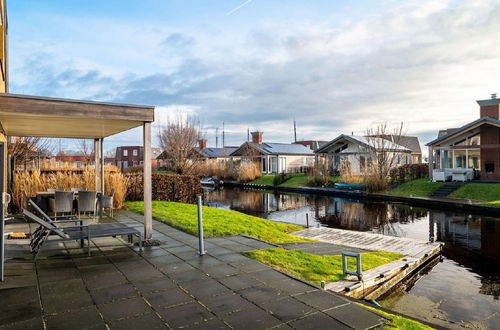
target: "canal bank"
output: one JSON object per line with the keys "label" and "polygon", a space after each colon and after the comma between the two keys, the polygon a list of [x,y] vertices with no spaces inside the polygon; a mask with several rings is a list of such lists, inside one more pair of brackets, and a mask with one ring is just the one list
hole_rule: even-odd
{"label": "canal bank", "polygon": [[326,227],[381,234],[389,236],[414,238],[431,242],[440,241],[445,243],[442,260],[434,266],[430,272],[378,301],[383,307],[448,328],[465,328],[496,329],[500,321],[500,289],[500,223],[500,219],[481,215],[464,213],[459,210],[419,207],[398,203],[376,201],[351,197],[323,196],[316,194],[308,194],[292,193],[274,190],[259,190],[226,186],[224,189],[207,193],[205,197],[208,205],[220,208],[234,210],[275,221],[306,225],[308,219],[311,227]]}
{"label": "canal bank", "polygon": [[402,203],[414,206],[438,209],[443,210],[460,211],[466,213],[485,215],[496,217],[500,217],[500,208],[474,204],[470,201],[441,197],[413,197],[393,196],[381,194],[366,193],[366,192],[354,190],[344,190],[328,188],[296,187],[273,186],[267,185],[261,185],[233,182],[224,182],[222,186],[261,190],[268,190],[284,192],[324,196],[351,198],[370,201],[381,202]]}

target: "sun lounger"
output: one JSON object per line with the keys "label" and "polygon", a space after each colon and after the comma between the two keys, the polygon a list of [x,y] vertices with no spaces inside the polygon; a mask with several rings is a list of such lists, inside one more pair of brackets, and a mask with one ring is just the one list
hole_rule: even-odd
{"label": "sun lounger", "polygon": [[98,224],[90,225],[85,225],[81,224],[73,226],[58,227],[54,222],[49,222],[31,212],[26,209],[23,209],[23,214],[26,219],[33,221],[39,224],[40,228],[35,231],[31,237],[30,246],[32,253],[34,253],[34,259],[36,260],[41,249],[44,243],[48,240],[50,235],[58,237],[48,241],[53,242],[58,242],[75,240],[76,241],[82,241],[87,240],[88,250],[89,257],[91,253],[90,246],[90,240],[94,238],[124,236],[128,236],[130,241],[133,236],[138,237],[140,250],[142,251],[141,233],[135,229],[119,223]]}

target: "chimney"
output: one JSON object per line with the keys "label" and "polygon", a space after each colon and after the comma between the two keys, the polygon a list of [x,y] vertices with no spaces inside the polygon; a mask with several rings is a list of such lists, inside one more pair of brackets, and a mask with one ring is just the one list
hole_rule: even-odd
{"label": "chimney", "polygon": [[201,150],[206,148],[207,146],[207,140],[205,139],[199,139],[199,149]]}
{"label": "chimney", "polygon": [[252,142],[255,143],[262,144],[262,140],[263,132],[256,131],[251,133],[252,137]]}
{"label": "chimney", "polygon": [[483,100],[478,100],[477,102],[480,106],[480,117],[491,117],[496,119],[500,119],[500,99],[499,97],[498,99],[496,94],[491,94],[491,99]]}

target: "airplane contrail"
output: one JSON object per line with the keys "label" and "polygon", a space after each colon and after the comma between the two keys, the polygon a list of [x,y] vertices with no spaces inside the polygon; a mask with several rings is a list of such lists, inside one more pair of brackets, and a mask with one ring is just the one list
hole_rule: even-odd
{"label": "airplane contrail", "polygon": [[247,0],[245,1],[241,4],[235,8],[229,11],[226,15],[232,15],[232,14],[248,4],[254,0]]}

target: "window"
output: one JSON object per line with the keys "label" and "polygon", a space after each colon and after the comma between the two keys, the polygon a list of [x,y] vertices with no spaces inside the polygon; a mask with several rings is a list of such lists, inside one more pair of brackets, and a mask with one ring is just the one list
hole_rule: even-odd
{"label": "window", "polygon": [[489,174],[495,173],[494,172],[494,168],[495,166],[493,162],[487,162],[489,163],[485,163],[485,172]]}
{"label": "window", "polygon": [[128,150],[124,149],[126,150],[123,150],[123,156],[127,157],[128,155]]}
{"label": "window", "polygon": [[262,172],[265,173],[267,172],[267,169],[266,158],[262,158]]}
{"label": "window", "polygon": [[272,173],[276,173],[277,171],[277,157],[273,157],[271,158],[270,159],[270,172]]}
{"label": "window", "polygon": [[128,168],[128,161],[124,161],[123,164],[123,168]]}
{"label": "window", "polygon": [[133,149],[133,156],[138,156],[138,150],[137,149]]}
{"label": "window", "polygon": [[81,168],[83,165],[81,161],[77,161],[76,163],[76,167],[79,168]]}
{"label": "window", "polygon": [[363,172],[365,171],[366,167],[366,157],[364,156],[360,156],[360,162],[359,160],[360,167],[360,171]]}
{"label": "window", "polygon": [[141,161],[138,163],[142,166],[143,165],[143,161]]}
{"label": "window", "polygon": [[283,173],[286,172],[287,168],[286,167],[286,157],[279,157],[279,171]]}

